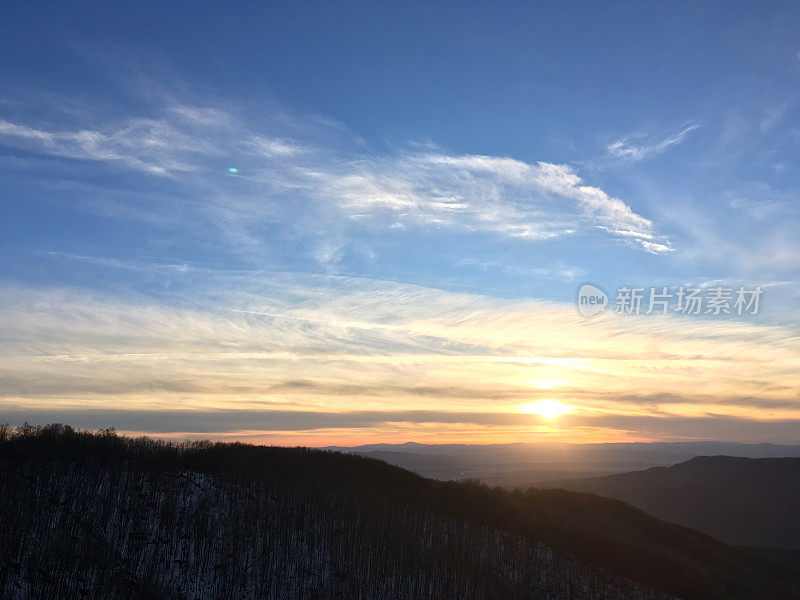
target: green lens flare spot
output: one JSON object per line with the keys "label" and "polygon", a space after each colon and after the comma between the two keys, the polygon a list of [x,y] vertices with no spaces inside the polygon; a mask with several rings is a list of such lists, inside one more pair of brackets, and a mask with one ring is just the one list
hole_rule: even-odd
{"label": "green lens flare spot", "polygon": [[229,173],[233,174],[237,174],[238,173],[238,169],[236,168],[230,168],[228,169]]}

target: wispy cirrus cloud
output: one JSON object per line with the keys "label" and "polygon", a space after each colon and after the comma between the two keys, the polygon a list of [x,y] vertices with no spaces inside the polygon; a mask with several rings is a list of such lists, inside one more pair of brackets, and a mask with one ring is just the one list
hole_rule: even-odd
{"label": "wispy cirrus cloud", "polygon": [[[543,240],[601,230],[620,241],[653,253],[670,252],[672,244],[664,237],[655,233],[653,223],[620,199],[595,186],[587,185],[571,166],[546,162],[527,163],[510,157],[451,154],[425,146],[379,153],[364,151],[354,135],[352,145],[333,145],[296,127],[277,131],[279,119],[273,119],[264,132],[264,124],[215,107],[172,104],[146,117],[134,116],[71,130],[0,120],[0,143],[47,156],[95,162],[173,179],[192,190],[194,211],[201,200],[212,221],[245,241],[258,242],[248,230],[259,223],[296,217],[287,206],[288,197],[296,212],[322,214],[327,222],[337,219],[348,227],[444,229],[466,233],[484,233],[510,239]],[[238,170],[236,190],[221,177],[228,164]]]}
{"label": "wispy cirrus cloud", "polygon": [[457,156],[440,153],[410,153],[378,160],[360,161],[343,173],[320,175],[324,182],[324,189],[333,193],[352,219],[373,217],[385,220],[386,224],[420,224],[443,227],[458,227],[473,231],[490,231],[510,238],[544,239],[566,235],[592,228],[604,229],[651,252],[665,252],[671,249],[669,242],[654,235],[652,222],[636,213],[622,201],[609,195],[600,188],[587,186],[570,166],[541,162],[530,164],[512,158],[474,155]]}
{"label": "wispy cirrus cloud", "polygon": [[607,151],[612,157],[633,161],[640,161],[652,156],[660,154],[683,142],[691,132],[699,128],[698,124],[690,122],[686,124],[679,130],[662,139],[653,139],[652,135],[640,132],[618,139],[607,146]]}
{"label": "wispy cirrus cloud", "polygon": [[[430,422],[454,424],[452,433],[469,434],[468,422],[495,430],[499,436],[531,431],[531,420],[518,412],[523,404],[541,398],[557,399],[578,408],[564,421],[561,436],[573,436],[572,428],[637,437],[634,429],[645,423],[655,431],[671,421],[702,420],[711,432],[735,421],[742,431],[764,432],[769,421],[796,428],[800,413],[797,335],[786,327],[680,318],[602,316],[588,324],[569,304],[525,300],[505,300],[374,280],[271,274],[209,274],[203,280],[208,289],[193,289],[194,307],[175,307],[143,299],[120,298],[67,289],[8,288],[0,303],[0,325],[4,342],[0,356],[0,401],[22,419],[42,414],[68,419],[82,411],[129,411],[118,421],[131,427],[136,418],[153,420],[150,431],[213,431],[214,414],[231,422],[227,427],[258,429],[265,433],[347,427],[349,437],[360,428],[377,434],[395,419],[407,421],[403,436]],[[549,434],[557,437],[560,425],[550,424]]]}
{"label": "wispy cirrus cloud", "polygon": [[186,133],[162,120],[144,119],[128,119],[123,125],[106,129],[83,129],[70,131],[44,130],[17,124],[0,119],[0,134],[7,143],[42,152],[48,155],[71,159],[117,163],[126,167],[158,175],[163,175],[194,170],[196,166],[178,159],[177,154],[213,153],[213,146],[196,139]]}
{"label": "wispy cirrus cloud", "polygon": [[779,104],[769,107],[764,113],[763,117],[760,122],[759,128],[762,133],[766,133],[770,131],[792,111],[800,100],[800,96],[794,95]]}
{"label": "wispy cirrus cloud", "polygon": [[516,276],[536,276],[540,277],[561,279],[567,281],[573,281],[580,277],[586,277],[589,273],[581,268],[569,265],[560,261],[545,266],[524,268],[511,264],[507,261],[483,260],[472,258],[459,258],[454,263],[455,266],[464,267],[473,267],[484,271],[493,270],[497,270],[505,274]]}

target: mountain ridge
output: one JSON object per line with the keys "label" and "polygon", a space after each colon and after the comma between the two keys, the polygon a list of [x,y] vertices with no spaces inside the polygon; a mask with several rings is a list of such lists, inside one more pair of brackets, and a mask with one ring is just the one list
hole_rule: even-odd
{"label": "mountain ridge", "polygon": [[[269,598],[313,597],[392,598],[430,597],[412,591],[420,586],[440,589],[439,598],[514,598],[532,594],[559,600],[583,587],[601,598],[662,598],[666,594],[686,599],[800,598],[797,573],[790,567],[717,541],[701,533],[662,521],[619,501],[565,490],[508,491],[471,482],[438,482],[373,459],[320,450],[209,443],[176,445],[150,440],[121,438],[108,431],[90,435],[61,426],[29,428],[0,439],[0,513],[17,515],[0,523],[5,544],[1,564],[9,566],[1,574],[6,591],[97,576],[120,593],[114,596],[90,595],[94,598],[177,597],[255,597],[256,589]],[[202,586],[204,591],[181,596],[186,586]],[[96,557],[98,540],[113,553]],[[393,587],[399,579],[408,580],[413,589]],[[367,594],[371,588],[384,590],[383,596]],[[60,523],[57,528],[41,527],[42,523]]]}
{"label": "mountain ridge", "polygon": [[699,456],[675,465],[591,478],[542,482],[539,487],[560,488],[593,493],[622,500],[660,518],[705,532],[731,544],[800,550],[800,457],[756,458],[721,456]]}

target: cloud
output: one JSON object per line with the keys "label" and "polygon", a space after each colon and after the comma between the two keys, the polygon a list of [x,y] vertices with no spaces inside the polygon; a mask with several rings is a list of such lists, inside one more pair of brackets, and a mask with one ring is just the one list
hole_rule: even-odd
{"label": "cloud", "polygon": [[655,239],[651,221],[633,212],[625,203],[596,187],[584,185],[580,177],[568,166],[541,162],[530,164],[510,158],[470,155],[455,156],[438,153],[421,153],[388,157],[381,160],[364,160],[349,166],[343,173],[315,173],[323,190],[337,197],[340,205],[352,219],[381,219],[387,226],[417,224],[439,227],[456,227],[472,231],[489,231],[511,238],[548,239],[594,228],[605,230],[650,252],[659,253],[672,250],[669,241]]}
{"label": "cloud", "polygon": [[485,271],[496,270],[509,275],[531,277],[529,276],[543,277],[553,279],[561,279],[567,281],[573,281],[579,278],[589,275],[585,269],[559,261],[545,266],[525,268],[517,266],[506,261],[484,260],[472,258],[460,258],[454,262],[454,266],[473,267]]}
{"label": "cloud", "polygon": [[290,156],[302,153],[306,150],[294,141],[277,138],[270,138],[260,135],[256,135],[247,140],[247,144],[251,147],[256,154],[269,158],[284,156]]}
{"label": "cloud", "polygon": [[[542,417],[528,414],[479,412],[448,412],[424,410],[400,410],[340,412],[252,410],[164,411],[104,409],[91,411],[75,410],[29,409],[5,415],[18,425],[26,420],[35,424],[65,422],[79,428],[98,429],[114,426],[118,430],[154,435],[175,434],[179,436],[224,437],[232,434],[239,438],[282,435],[313,434],[317,431],[345,430],[348,434],[355,429],[378,433],[388,427],[405,426],[409,431],[424,425],[499,428],[523,433],[533,427],[547,426],[548,421]],[[710,439],[761,442],[767,435],[780,442],[794,443],[800,435],[800,419],[787,419],[756,422],[744,419],[724,417],[595,416],[585,417],[562,416],[561,427],[579,433],[588,428],[615,431],[639,432],[645,437],[660,439],[706,440]]]}
{"label": "cloud", "polygon": [[129,120],[121,126],[98,130],[85,129],[72,131],[46,131],[16,124],[0,119],[0,134],[12,144],[24,147],[30,146],[49,155],[71,159],[99,161],[122,164],[127,167],[157,175],[165,175],[175,172],[194,170],[191,164],[175,159],[176,153],[213,152],[213,146],[192,137],[163,121],[137,118]]}
{"label": "cloud", "polygon": [[766,110],[760,124],[759,128],[762,133],[769,132],[792,111],[800,99],[800,95],[794,95],[778,105],[773,106]]}
{"label": "cloud", "polygon": [[[654,233],[653,223],[622,201],[599,188],[586,184],[571,166],[546,162],[527,163],[510,157],[449,154],[428,144],[380,153],[366,151],[356,136],[342,144],[340,128],[334,141],[325,132],[327,126],[312,119],[302,125],[291,119],[243,117],[213,106],[181,105],[173,101],[147,116],[134,115],[77,129],[42,128],[0,119],[0,143],[46,156],[96,162],[170,179],[184,188],[182,195],[192,198],[192,218],[203,216],[235,241],[232,245],[257,246],[259,237],[253,231],[265,223],[302,221],[306,231],[314,230],[309,221],[326,222],[328,231],[335,222],[341,228],[450,230],[466,234],[488,234],[508,239],[543,240],[603,230],[622,242],[655,254],[672,251],[670,241]],[[313,254],[325,262],[335,261],[336,251],[323,250],[332,244],[316,241]],[[235,185],[230,179],[229,168],[235,168]]]}
{"label": "cloud", "polygon": [[638,418],[649,427],[682,419],[753,423],[753,431],[768,432],[767,422],[789,422],[800,418],[797,332],[785,327],[683,318],[600,316],[587,323],[571,305],[527,300],[504,300],[373,280],[275,273],[209,274],[201,278],[207,288],[192,288],[193,306],[174,307],[139,298],[122,299],[66,289],[7,288],[0,302],[0,326],[4,341],[0,354],[0,399],[7,415],[47,415],[47,420],[70,420],[70,415],[110,414],[114,411],[141,412],[151,425],[120,419],[97,424],[153,431],[224,431],[224,420],[230,428],[279,431],[340,428],[382,430],[391,419],[447,423],[463,435],[473,425],[496,430],[497,435],[518,436],[536,424],[519,414],[519,407],[540,398],[556,399],[577,407],[573,415],[549,427],[550,435],[570,436],[580,427],[584,434],[597,429],[634,432]]}
{"label": "cloud", "polygon": [[681,130],[659,141],[648,141],[650,136],[641,132],[620,139],[608,145],[607,150],[610,155],[614,157],[632,161],[640,161],[651,156],[660,154],[674,146],[683,142],[690,133],[700,126],[696,124],[690,123],[683,126]]}
{"label": "cloud", "polygon": [[762,182],[751,181],[735,192],[730,192],[726,195],[730,198],[729,206],[735,210],[743,212],[752,218],[761,221],[778,216],[792,218],[797,210],[796,205],[796,197],[792,194],[780,193],[767,184]]}

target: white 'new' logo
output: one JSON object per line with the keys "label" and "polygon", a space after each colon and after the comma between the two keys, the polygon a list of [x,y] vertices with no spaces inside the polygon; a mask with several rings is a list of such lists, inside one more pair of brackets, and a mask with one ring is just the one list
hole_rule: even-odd
{"label": "white 'new' logo", "polygon": [[608,296],[602,289],[590,284],[584,284],[579,288],[577,299],[577,303],[580,314],[587,317],[596,315],[604,310],[608,304]]}

